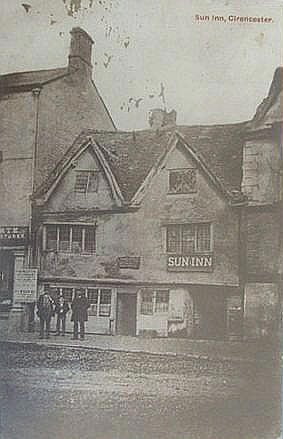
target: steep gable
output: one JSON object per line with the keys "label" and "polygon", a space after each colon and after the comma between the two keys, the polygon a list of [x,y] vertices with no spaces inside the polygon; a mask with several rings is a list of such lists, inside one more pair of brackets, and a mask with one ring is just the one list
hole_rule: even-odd
{"label": "steep gable", "polygon": [[133,132],[114,132],[91,130],[83,131],[77,138],[41,187],[37,191],[36,196],[44,194],[63,169],[64,164],[88,142],[97,145],[98,150],[107,164],[111,175],[124,204],[130,204],[142,186],[153,176],[161,162],[177,140],[181,141],[194,157],[209,177],[221,191],[231,198],[235,197],[234,191],[239,192],[241,183],[242,147],[242,134],[245,128],[246,124],[236,124],[234,125],[191,127],[180,126],[160,129],[161,130],[148,130]]}
{"label": "steep gable", "polygon": [[97,145],[88,140],[76,150],[71,149],[59,163],[50,175],[46,185],[41,186],[34,196],[39,204],[44,204],[49,209],[56,211],[69,211],[79,209],[110,209],[116,206],[120,206],[123,200],[117,184],[106,161]]}

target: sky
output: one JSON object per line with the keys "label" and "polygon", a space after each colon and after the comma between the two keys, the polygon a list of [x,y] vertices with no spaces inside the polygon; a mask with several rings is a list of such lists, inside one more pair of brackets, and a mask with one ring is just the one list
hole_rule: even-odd
{"label": "sky", "polygon": [[[252,118],[257,107],[267,94],[276,67],[282,64],[283,0],[42,0],[1,0],[0,27],[0,74],[67,66],[70,38],[69,30],[76,26],[80,26],[89,33],[95,42],[93,53],[93,78],[117,127],[124,130],[148,129],[148,112],[154,108],[175,109],[177,113],[177,123],[185,125],[234,123]],[[266,17],[273,19],[268,23],[230,21],[229,16]],[[196,15],[206,19],[197,21]],[[212,16],[223,17],[215,21]]]}

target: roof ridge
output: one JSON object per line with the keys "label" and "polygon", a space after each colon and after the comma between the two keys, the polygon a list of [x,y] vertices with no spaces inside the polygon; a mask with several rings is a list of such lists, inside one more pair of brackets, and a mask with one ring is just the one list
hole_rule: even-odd
{"label": "roof ridge", "polygon": [[64,66],[66,67],[60,67],[49,69],[41,69],[24,71],[14,72],[2,74],[0,74],[0,80],[3,78],[15,76],[23,74],[27,75],[28,74],[39,73],[46,72],[50,72],[58,70],[68,70],[68,66]]}

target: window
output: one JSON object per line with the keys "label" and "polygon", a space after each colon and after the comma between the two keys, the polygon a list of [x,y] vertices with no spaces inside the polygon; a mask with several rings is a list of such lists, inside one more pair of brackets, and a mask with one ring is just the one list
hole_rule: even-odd
{"label": "window", "polygon": [[154,293],[151,291],[144,290],[142,291],[141,300],[141,314],[148,315],[154,314],[153,313],[153,301]]}
{"label": "window", "polygon": [[200,224],[185,224],[171,225],[167,226],[167,244],[166,249],[168,253],[174,253],[189,254],[203,252],[211,252],[211,228],[210,224],[204,223]]}
{"label": "window", "polygon": [[49,250],[57,249],[57,229],[56,225],[51,225],[46,228],[46,249]]}
{"label": "window", "polygon": [[196,168],[190,168],[186,169],[169,170],[169,194],[187,194],[196,192]]}
{"label": "window", "polygon": [[95,230],[94,226],[71,225],[67,224],[55,225],[46,225],[46,243],[45,250],[49,250],[66,252],[79,253],[86,253],[91,254],[95,253]]}
{"label": "window", "polygon": [[146,315],[152,315],[155,313],[163,313],[168,312],[169,300],[169,290],[159,290],[143,289],[141,292],[141,314]]}
{"label": "window", "polygon": [[76,172],[75,186],[74,188],[75,192],[82,193],[88,193],[97,192],[98,188],[98,171],[81,170]]}
{"label": "window", "polygon": [[111,313],[111,296],[112,294],[111,289],[100,289],[88,288],[87,291],[87,296],[90,306],[89,311],[89,315],[96,316],[105,317],[109,317]]}

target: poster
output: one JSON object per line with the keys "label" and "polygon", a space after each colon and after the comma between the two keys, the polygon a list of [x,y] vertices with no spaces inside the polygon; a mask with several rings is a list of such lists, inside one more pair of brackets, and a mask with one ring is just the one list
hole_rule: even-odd
{"label": "poster", "polygon": [[37,269],[22,269],[15,272],[14,285],[14,301],[17,302],[24,303],[35,302],[37,299]]}
{"label": "poster", "polygon": [[[281,416],[280,368],[282,325],[282,274],[283,256],[282,233],[282,100],[283,78],[282,55],[282,1],[231,0],[2,0],[0,21],[0,439],[260,439],[280,438]],[[50,313],[42,312],[47,303]]]}

